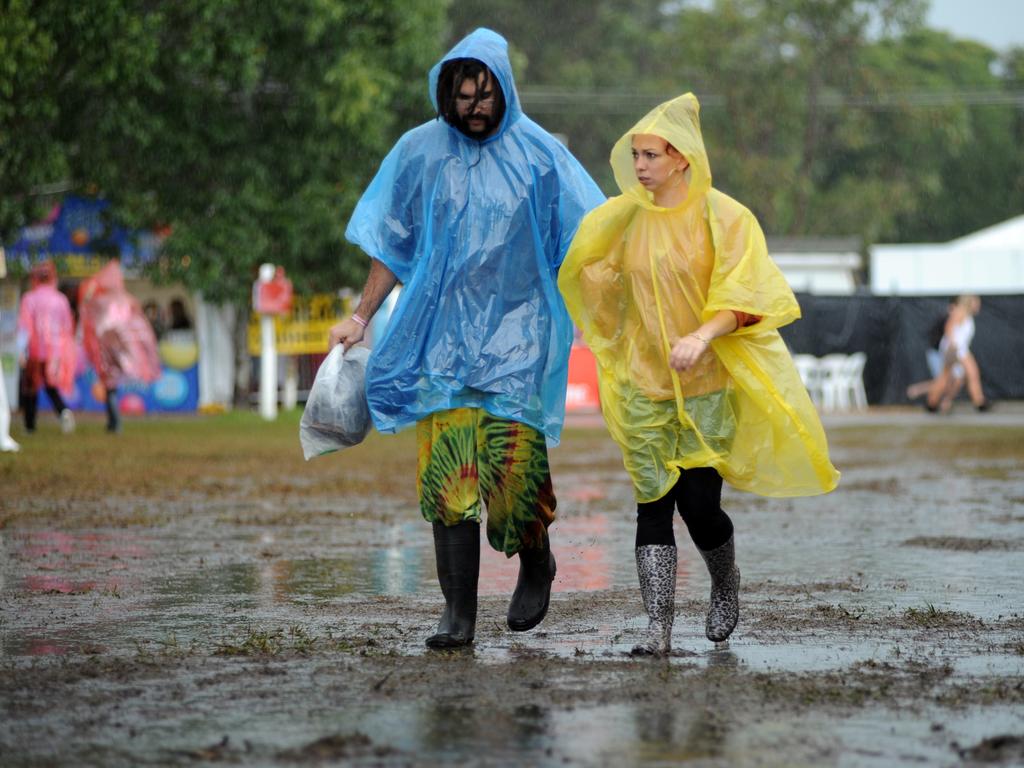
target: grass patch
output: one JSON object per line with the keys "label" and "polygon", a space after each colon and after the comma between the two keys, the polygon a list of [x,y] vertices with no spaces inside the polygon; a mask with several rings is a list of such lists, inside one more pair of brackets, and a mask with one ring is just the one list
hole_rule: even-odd
{"label": "grass patch", "polygon": [[910,626],[931,629],[980,629],[984,627],[984,622],[968,614],[952,611],[946,611],[938,609],[932,604],[928,603],[922,608],[908,608],[903,615],[905,622]]}
{"label": "grass patch", "polygon": [[270,630],[250,628],[247,635],[238,642],[222,642],[217,645],[214,655],[229,656],[275,656],[285,653],[293,653],[308,654],[316,644],[316,638],[309,635],[302,626],[294,625],[285,630],[279,629]]}

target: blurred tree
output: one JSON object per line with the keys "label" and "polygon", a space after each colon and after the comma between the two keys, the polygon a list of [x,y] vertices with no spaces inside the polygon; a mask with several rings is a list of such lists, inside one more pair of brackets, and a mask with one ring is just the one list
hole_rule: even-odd
{"label": "blurred tree", "polygon": [[302,0],[274,5],[250,0],[179,0],[171,3],[134,0],[86,0],[71,4],[5,0],[0,36],[0,176],[4,189],[0,225],[6,237],[39,212],[33,202],[51,183],[111,199],[114,215],[132,226],[165,226],[170,233],[156,278],[182,282],[213,300],[246,304],[257,265],[266,261],[284,265],[299,291],[328,290],[362,281],[367,259],[343,242],[343,230],[348,213],[397,133],[430,114],[425,74],[438,55],[447,4],[426,0]]}
{"label": "blurred tree", "polygon": [[596,0],[562,3],[555,8],[546,0],[462,0],[450,6],[448,43],[454,42],[478,26],[490,26],[508,38],[515,73],[526,113],[548,130],[564,136],[575,154],[608,194],[616,189],[607,160],[612,142],[647,110],[657,103],[655,93],[665,93],[667,83],[679,82],[686,66],[678,54],[665,55],[666,31],[673,12],[663,0]]}
{"label": "blurred tree", "polygon": [[509,38],[526,111],[550,130],[567,135],[571,148],[609,194],[617,193],[606,158],[612,144],[648,107],[688,89],[702,98],[702,121],[717,186],[753,208],[769,233],[795,235],[859,234],[866,240],[947,239],[1020,212],[1023,181],[1020,53],[999,63],[993,50],[923,27],[926,0],[717,0],[711,5],[693,0],[627,0],[561,4],[556,14],[541,0],[467,0],[451,7],[448,37],[452,41],[479,24],[492,25]]}
{"label": "blurred tree", "polygon": [[[874,45],[873,39],[891,40],[920,27],[923,2],[912,0],[718,0],[712,12],[690,9],[679,16],[676,38],[701,65],[697,88],[722,100],[704,112],[705,133],[718,186],[743,201],[757,213],[765,229],[773,234],[861,234],[869,237],[892,212],[892,198],[902,202],[913,185],[900,185],[902,170],[879,163],[869,175],[850,165],[849,153],[870,143],[872,122],[860,103],[873,78],[864,68],[862,53]],[[887,140],[896,139],[895,133],[915,125],[891,122]]]}
{"label": "blurred tree", "polygon": [[[2,0],[0,7],[0,189],[0,239],[9,240],[20,227],[32,222],[54,204],[55,196],[74,187],[73,178],[91,179],[92,173],[78,176],[83,161],[103,140],[101,133],[128,133],[138,99],[131,94],[146,85],[157,47],[153,25],[142,18],[126,15],[126,3],[115,0],[70,4],[40,3],[27,0]],[[79,191],[86,191],[84,182],[78,185]]]}
{"label": "blurred tree", "polygon": [[425,75],[439,53],[446,3],[433,0],[300,0],[271,4],[250,0],[84,0],[72,4],[5,0],[0,31],[0,227],[7,237],[38,214],[48,192],[69,190],[108,198],[115,218],[136,228],[158,226],[170,233],[152,277],[200,290],[209,301],[237,306],[239,340],[243,340],[251,289],[260,262],[284,265],[298,292],[327,292],[360,283],[369,265],[365,256],[343,241],[346,217],[397,133],[430,114]]}
{"label": "blurred tree", "polygon": [[932,103],[917,106],[906,115],[917,127],[918,142],[895,148],[886,128],[876,132],[877,154],[882,161],[901,162],[907,170],[919,169],[913,206],[902,206],[885,236],[892,241],[946,241],[1024,212],[1024,117],[1019,94],[1022,84],[1021,72],[1015,71],[1013,61],[1022,54],[1011,52],[1002,63],[996,53],[980,43],[954,39],[948,34],[923,30],[900,41],[898,45],[878,46],[886,61],[872,67],[902,90],[918,94],[918,100]]}

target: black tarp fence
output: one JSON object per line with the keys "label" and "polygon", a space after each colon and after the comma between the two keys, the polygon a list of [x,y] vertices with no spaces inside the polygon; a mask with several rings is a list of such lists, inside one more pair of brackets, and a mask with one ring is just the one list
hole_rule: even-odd
{"label": "black tarp fence", "polygon": [[[792,353],[810,354],[820,357],[830,353],[866,352],[867,358],[863,379],[869,404],[907,404],[906,387],[912,383],[930,378],[926,357],[929,333],[935,322],[946,315],[948,306],[955,297],[904,297],[861,295],[844,296],[821,296],[802,294],[798,296],[803,318],[780,330]],[[983,295],[981,311],[975,318],[976,332],[970,348],[979,365],[985,396],[992,400],[1024,399],[1024,295]]]}

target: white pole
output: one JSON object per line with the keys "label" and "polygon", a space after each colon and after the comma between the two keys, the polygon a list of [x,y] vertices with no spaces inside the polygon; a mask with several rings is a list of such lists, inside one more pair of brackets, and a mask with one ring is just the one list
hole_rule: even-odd
{"label": "white pole", "polygon": [[284,356],[284,362],[285,376],[282,394],[282,408],[287,411],[295,408],[297,404],[298,376],[298,369],[296,357],[293,355]]}
{"label": "white pole", "polygon": [[274,316],[265,314],[260,317],[261,337],[260,383],[260,414],[266,420],[274,420],[277,416],[277,359]]}

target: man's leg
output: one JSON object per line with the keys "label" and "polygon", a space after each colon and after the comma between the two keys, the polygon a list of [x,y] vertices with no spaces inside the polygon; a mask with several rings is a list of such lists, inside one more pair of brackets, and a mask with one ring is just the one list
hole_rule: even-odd
{"label": "man's leg", "polygon": [[476,415],[473,409],[458,409],[436,413],[417,424],[418,464],[417,484],[422,514],[427,521],[432,522],[438,578],[446,604],[436,633],[425,640],[429,648],[447,648],[465,646],[473,641],[475,633],[480,540],[479,528],[480,506],[476,466]]}
{"label": "man's leg", "polygon": [[547,613],[556,566],[550,547],[547,530],[554,518],[556,501],[553,490],[544,434],[525,424],[494,417],[482,411],[477,434],[479,485],[487,510],[487,537],[492,547],[510,557],[518,553],[520,561],[518,582],[510,604],[507,619],[508,626],[515,631],[526,631],[540,623]]}

